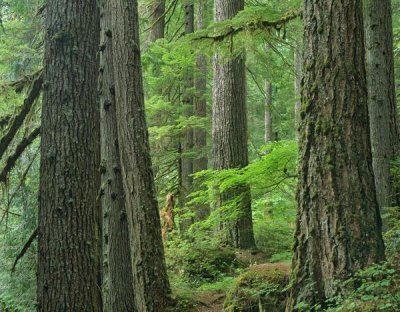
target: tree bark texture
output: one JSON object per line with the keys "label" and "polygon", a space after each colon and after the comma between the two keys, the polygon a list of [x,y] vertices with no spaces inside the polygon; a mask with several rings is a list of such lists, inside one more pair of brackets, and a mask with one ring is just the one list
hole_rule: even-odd
{"label": "tree bark texture", "polygon": [[67,311],[72,312],[79,311],[98,312],[102,310],[101,289],[98,278],[100,274],[100,210],[96,199],[100,185],[99,166],[100,159],[99,136],[99,115],[97,90],[99,27],[99,16],[96,1],[77,1],[54,0],[47,3],[43,93],[41,140],[40,196],[38,220],[39,224],[37,292],[38,310],[42,312]]}
{"label": "tree bark texture", "polygon": [[161,233],[160,219],[157,202],[155,195],[155,188],[149,146],[148,134],[145,117],[139,34],[138,9],[136,0],[112,0],[112,37],[116,109],[118,124],[117,128],[120,151],[121,168],[128,222],[130,230],[130,238],[136,310],[142,312],[164,312],[169,304],[170,294],[170,289],[166,271]]}
{"label": "tree bark texture", "polygon": [[397,112],[395,90],[394,68],[393,55],[393,36],[391,6],[391,0],[364,0],[365,41],[366,47],[366,61],[369,111],[373,165],[375,177],[375,184],[377,192],[377,197],[380,208],[388,207],[392,205],[390,170],[391,161],[395,159],[399,146],[399,133],[397,125]]}
{"label": "tree bark texture", "polygon": [[101,175],[101,184],[100,195],[103,217],[103,303],[103,312],[135,311],[133,281],[128,222],[127,218],[119,154],[119,148],[117,132],[116,104],[115,99],[112,42],[111,11],[110,1],[103,0],[101,4],[100,60],[99,82],[100,102],[101,159],[100,171]]}
{"label": "tree bark texture", "polygon": [[[226,57],[216,51],[214,58],[213,121],[213,144],[214,170],[245,167],[248,163],[247,132],[246,91],[245,56],[234,56]],[[238,215],[236,220],[221,222],[221,231],[225,237],[226,243],[236,248],[251,248],[255,246],[252,224],[251,197],[248,185],[243,185],[220,194],[216,204],[218,208],[233,200],[237,202]],[[215,0],[215,22],[233,18],[239,11],[244,9],[244,0],[238,0],[230,1],[226,0]]]}
{"label": "tree bark texture", "polygon": [[150,42],[155,42],[156,40],[164,38],[165,34],[165,0],[152,0],[152,3],[150,4],[149,11],[149,21],[150,27],[149,34],[149,38],[148,38]]}
{"label": "tree bark texture", "polygon": [[297,194],[298,214],[295,238],[293,268],[293,285],[287,307],[287,311],[293,311],[296,304],[302,302],[313,305],[333,296],[338,292],[333,280],[347,277],[354,271],[384,259],[384,247],[381,235],[381,221],[376,198],[370,144],[365,65],[364,39],[361,0],[326,1],[306,0],[304,10],[305,33],[304,38],[305,57],[301,112],[302,122],[302,133],[300,141],[299,185]]}
{"label": "tree bark texture", "polygon": [[272,140],[273,131],[272,116],[272,103],[273,99],[272,98],[273,92],[272,83],[266,79],[265,84],[265,110],[264,123],[265,131],[264,140],[265,144],[270,143]]}

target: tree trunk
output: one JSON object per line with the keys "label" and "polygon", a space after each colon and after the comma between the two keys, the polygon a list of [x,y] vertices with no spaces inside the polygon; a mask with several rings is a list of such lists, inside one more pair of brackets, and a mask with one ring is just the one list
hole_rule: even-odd
{"label": "tree trunk", "polygon": [[301,84],[303,72],[302,66],[303,62],[302,57],[299,51],[295,50],[294,55],[294,67],[295,75],[294,88],[296,100],[295,107],[295,129],[296,137],[299,141],[299,137],[300,133],[299,131],[301,122],[300,109],[301,111]]}
{"label": "tree trunk", "polygon": [[102,311],[101,288],[98,279],[100,275],[100,210],[96,199],[100,185],[99,166],[99,107],[97,93],[98,58],[96,56],[99,44],[99,22],[98,9],[95,1],[68,1],[55,0],[47,2],[46,30],[44,68],[44,91],[42,115],[40,187],[37,290],[38,310],[42,312],[67,311]]}
{"label": "tree trunk", "polygon": [[[195,78],[195,84],[196,96],[194,100],[194,114],[196,117],[203,118],[207,117],[207,103],[206,99],[207,83],[207,61],[205,55],[198,55],[196,61],[198,72]],[[208,166],[207,147],[207,133],[205,129],[201,128],[196,128],[193,130],[194,142],[194,149],[201,156],[193,160],[193,172],[195,173],[200,171],[207,170]],[[207,0],[200,0],[197,9],[197,31],[206,28]],[[198,221],[206,219],[210,213],[210,209],[208,205],[199,205],[196,209],[196,220]]]}
{"label": "tree trunk", "polygon": [[[181,145],[181,153],[180,158],[181,164],[180,179],[181,183],[179,191],[180,206],[183,207],[186,203],[188,194],[192,191],[193,180],[191,176],[193,173],[193,158],[190,154],[193,150],[193,128],[184,129]],[[187,72],[184,78],[183,105],[183,114],[186,118],[190,118],[193,114],[193,96],[192,91],[194,82],[193,81],[193,73]],[[185,34],[189,34],[194,32],[194,4],[185,4]],[[191,222],[188,220],[182,222],[182,230],[186,230]]]}
{"label": "tree trunk", "polygon": [[121,168],[128,222],[130,230],[130,238],[136,310],[143,312],[165,312],[170,298],[170,288],[167,276],[161,234],[160,218],[155,193],[155,188],[149,146],[147,127],[145,117],[139,34],[139,28],[137,0],[112,0],[112,37],[116,108],[118,137],[120,152]]}
{"label": "tree trunk", "polygon": [[[196,97],[194,103],[194,115],[201,118],[207,117],[207,103],[205,95],[207,90],[207,63],[205,55],[199,55],[197,58],[197,67],[199,74],[196,76],[195,81]],[[194,172],[198,172],[207,169],[208,165],[207,150],[206,152],[207,142],[207,134],[205,129],[194,129],[194,146],[196,151],[200,151],[201,157],[194,160],[193,169]],[[207,0],[200,0],[197,9],[197,31],[206,28]]]}
{"label": "tree trunk", "polygon": [[390,169],[391,161],[394,160],[399,148],[399,132],[397,126],[397,112],[395,92],[394,66],[393,59],[393,32],[392,25],[391,4],[391,0],[364,0],[364,9],[366,52],[366,61],[368,92],[368,98],[370,122],[372,153],[373,164],[378,203],[381,209],[392,205],[390,174]]}
{"label": "tree trunk", "polygon": [[293,267],[293,285],[287,307],[287,311],[293,311],[296,303],[303,302],[311,306],[335,295],[338,291],[333,280],[347,278],[354,271],[384,259],[384,247],[381,235],[381,221],[376,198],[371,155],[364,55],[364,39],[361,0],[325,1],[305,0],[304,25],[305,69],[302,94],[302,134],[300,140],[299,186],[297,195],[298,207],[298,215],[295,239]]}
{"label": "tree trunk", "polygon": [[273,102],[272,95],[272,83],[266,79],[265,84],[265,91],[266,95],[265,102],[265,133],[264,140],[265,144],[270,143],[272,140],[273,131],[272,124],[272,100]]}
{"label": "tree trunk", "polygon": [[[217,51],[214,56],[213,122],[213,143],[214,169],[218,170],[234,168],[242,168],[248,165],[247,134],[246,91],[245,56],[231,56],[225,57]],[[234,220],[221,222],[221,229],[226,243],[236,248],[251,248],[255,246],[252,224],[252,218],[250,188],[246,185],[242,185],[218,195],[216,206],[221,207],[231,201],[237,201],[237,216]],[[244,0],[229,1],[225,0],[215,0],[215,21],[219,22],[233,17],[244,8]]]}
{"label": "tree trunk", "polygon": [[101,142],[101,188],[100,193],[103,218],[103,312],[137,311],[134,304],[134,296],[132,266],[130,252],[129,232],[124,197],[122,178],[120,169],[119,149],[117,133],[117,125],[115,95],[112,91],[114,82],[111,17],[110,1],[103,0],[102,5],[100,43],[100,63],[99,86],[100,96]]}
{"label": "tree trunk", "polygon": [[149,38],[148,38],[150,42],[155,42],[156,40],[164,38],[165,34],[165,0],[152,0],[154,1],[150,4],[149,11],[150,14],[149,19],[150,28],[149,31]]}

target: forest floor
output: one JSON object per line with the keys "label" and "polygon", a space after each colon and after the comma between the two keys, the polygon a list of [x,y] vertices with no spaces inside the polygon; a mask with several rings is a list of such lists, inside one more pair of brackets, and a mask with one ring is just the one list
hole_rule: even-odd
{"label": "forest floor", "polygon": [[[213,290],[209,290],[197,291],[193,293],[192,299],[195,303],[191,311],[200,312],[222,312],[224,309],[224,304],[227,294],[227,290],[233,285],[227,285],[227,288],[221,288]],[[236,256],[239,261],[245,265],[242,272],[245,272],[249,270],[262,272],[266,269],[269,270],[271,268],[289,272],[291,266],[287,263],[269,263],[266,255],[258,251],[237,251]],[[239,275],[231,276],[237,278]]]}
{"label": "forest floor", "polygon": [[197,304],[195,308],[197,312],[219,312],[223,311],[223,305],[225,298],[226,294],[225,293],[221,293],[203,292],[205,293],[200,293],[196,295],[195,299],[197,302]]}

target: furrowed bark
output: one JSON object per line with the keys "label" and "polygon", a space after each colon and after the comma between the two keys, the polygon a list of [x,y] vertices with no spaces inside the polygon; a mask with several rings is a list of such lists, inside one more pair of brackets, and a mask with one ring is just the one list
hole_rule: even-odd
{"label": "furrowed bark", "polygon": [[296,305],[301,302],[308,304],[311,311],[314,304],[324,304],[325,300],[339,293],[335,280],[348,278],[352,273],[384,259],[384,247],[381,232],[381,220],[376,197],[371,155],[365,65],[364,35],[363,28],[361,0],[326,1],[306,0],[304,12],[304,57],[305,61],[303,82],[301,115],[302,119],[300,146],[299,180],[297,197],[298,211],[294,250],[292,288],[286,311],[297,311]]}

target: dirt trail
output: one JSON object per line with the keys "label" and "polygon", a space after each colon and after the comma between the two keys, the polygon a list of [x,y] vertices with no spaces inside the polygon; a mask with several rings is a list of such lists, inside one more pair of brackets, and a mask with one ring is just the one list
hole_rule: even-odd
{"label": "dirt trail", "polygon": [[202,312],[222,312],[223,310],[223,305],[225,298],[225,294],[223,293],[201,293],[196,296],[196,299],[198,303],[195,309],[195,311]]}

